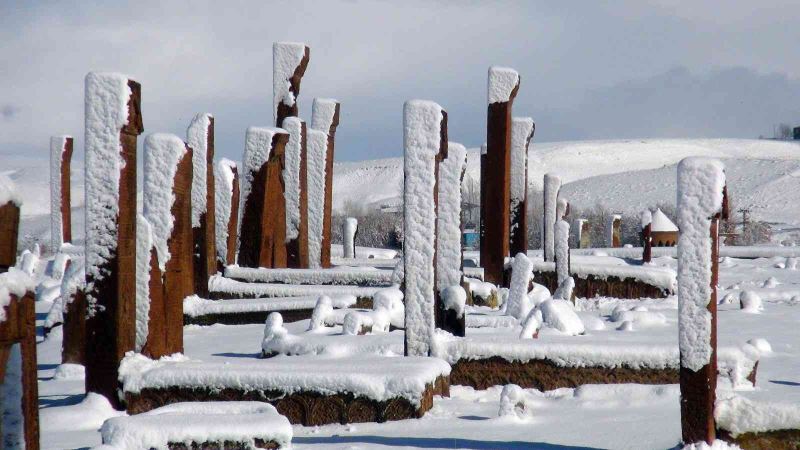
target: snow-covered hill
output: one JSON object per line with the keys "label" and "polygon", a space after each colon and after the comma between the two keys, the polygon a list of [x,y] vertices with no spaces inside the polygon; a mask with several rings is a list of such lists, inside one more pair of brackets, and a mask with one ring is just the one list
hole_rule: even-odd
{"label": "snow-covered hill", "polygon": [[[676,163],[686,156],[710,156],[724,159],[727,169],[730,193],[736,207],[752,206],[754,218],[800,226],[800,143],[763,140],[719,139],[646,139],[640,140],[560,142],[539,144],[533,142],[529,164],[529,181],[533,189],[540,189],[543,174],[550,171],[560,173],[565,184],[562,194],[578,207],[591,207],[598,203],[624,213],[637,214],[642,208],[664,202],[674,203]],[[342,211],[349,203],[366,208],[400,204],[403,181],[403,163],[400,157],[394,158],[336,164],[334,180],[334,208]],[[9,176],[17,183],[24,199],[22,233],[45,242],[49,242],[49,163],[46,158],[0,154],[0,172]],[[82,160],[76,157],[73,162],[72,179],[73,225],[76,237],[81,239],[83,223],[83,183]],[[477,149],[469,149],[466,182],[479,180],[479,153]]]}
{"label": "snow-covered hill", "polygon": [[[642,208],[664,202],[675,203],[675,167],[682,158],[689,156],[706,156],[725,159],[731,196],[736,205],[753,207],[754,217],[766,220],[800,224],[800,143],[763,140],[726,139],[645,139],[640,140],[563,142],[539,144],[533,143],[529,163],[529,182],[534,190],[541,190],[543,174],[554,171],[563,177],[565,197],[578,206],[590,207],[600,203],[624,213],[638,213]],[[337,164],[334,185],[334,208],[341,209],[348,203],[374,207],[398,202],[402,193],[402,158]],[[479,180],[479,149],[469,149],[467,179]]]}

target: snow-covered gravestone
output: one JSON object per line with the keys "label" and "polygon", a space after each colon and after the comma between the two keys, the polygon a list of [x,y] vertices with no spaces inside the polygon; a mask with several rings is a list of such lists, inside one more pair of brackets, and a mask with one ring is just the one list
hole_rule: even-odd
{"label": "snow-covered gravestone", "polygon": [[298,117],[297,97],[300,92],[300,84],[310,59],[310,50],[304,43],[284,42],[275,42],[273,46],[273,110],[275,126],[282,127],[283,121],[286,117]]}
{"label": "snow-covered gravestone", "polygon": [[322,254],[325,207],[326,165],[326,155],[328,144],[328,133],[318,130],[310,129],[307,132],[307,160],[308,238],[308,267],[316,269],[322,267]]}
{"label": "snow-covered gravestone", "polygon": [[15,185],[11,179],[4,175],[0,174],[0,236],[5,237],[0,240],[0,273],[5,272],[11,267],[15,265],[17,256],[18,236],[20,217],[21,197],[18,193]]}
{"label": "snow-covered gravestone", "polygon": [[643,247],[643,257],[642,259],[643,263],[649,263],[652,259],[652,239],[651,235],[652,223],[652,213],[646,209],[641,214],[641,236]]}
{"label": "snow-covered gravestone", "polygon": [[36,331],[36,317],[33,292],[35,288],[33,279],[18,271],[0,274],[0,448],[9,449],[38,449],[39,441],[38,397]]}
{"label": "snow-covered gravestone", "polygon": [[308,223],[307,156],[307,132],[305,122],[294,116],[283,119],[283,127],[289,134],[289,138],[285,148],[285,167],[283,173],[285,192],[284,191],[286,210],[286,242],[287,266],[293,268],[308,268]]}
{"label": "snow-covered gravestone", "polygon": [[438,155],[447,151],[447,114],[437,103],[421,100],[406,101],[404,108],[404,253],[405,293],[405,354],[411,356],[429,356],[435,329],[436,278],[435,274],[436,260],[436,176]]}
{"label": "snow-covered gravestone", "polygon": [[241,208],[237,264],[246,267],[286,268],[286,208],[283,185],[284,152],[289,136],[285,130],[271,127],[251,127],[247,129],[241,179]]}
{"label": "snow-covered gravestone", "polygon": [[356,257],[355,252],[355,240],[358,230],[358,219],[351,217],[347,217],[342,224],[343,248],[343,257],[352,259]]}
{"label": "snow-covered gravestone", "polygon": [[528,249],[527,230],[527,192],[528,180],[527,176],[528,168],[528,149],[535,130],[535,125],[532,118],[526,117],[514,117],[512,123],[510,185],[510,246],[510,254],[526,253]]}
{"label": "snow-covered gravestone", "polygon": [[528,296],[530,288],[530,283],[532,279],[533,264],[527,256],[523,253],[518,253],[513,260],[509,294],[506,307],[506,314],[516,318],[521,321],[526,318],[533,306]]}
{"label": "snow-covered gravestone", "polygon": [[682,438],[684,443],[689,444],[704,441],[711,444],[716,437],[714,411],[717,376],[716,339],[716,301],[718,277],[718,238],[720,217],[726,213],[724,194],[725,182],[724,166],[720,161],[708,158],[693,157],[682,160],[678,166],[677,193],[678,224],[680,231],[678,246],[678,274],[679,332],[681,409]]}
{"label": "snow-covered gravestone", "polygon": [[619,214],[610,214],[607,219],[605,233],[606,231],[606,245],[610,248],[614,248],[621,247],[621,224],[622,216]]}
{"label": "snow-covered gravestone", "polygon": [[543,191],[543,200],[544,208],[542,230],[542,241],[544,260],[548,262],[554,262],[555,258],[554,248],[555,244],[555,239],[554,230],[555,224],[558,219],[557,215],[558,197],[561,186],[561,179],[558,175],[551,173],[544,174]]}
{"label": "snow-covered gravestone", "polygon": [[200,113],[195,116],[187,130],[187,144],[193,151],[193,169],[191,195],[193,246],[194,292],[202,297],[206,297],[208,293],[208,278],[217,272],[216,255],[215,190],[214,163],[214,117],[207,113]]}
{"label": "snow-covered gravestone", "polygon": [[[439,163],[437,183],[437,191],[436,264],[436,291],[440,298],[436,312],[436,323],[437,327],[463,337],[465,316],[461,307],[459,316],[457,309],[448,309],[446,299],[444,295],[445,290],[462,285],[462,264],[463,258],[461,240],[461,187],[466,168],[466,148],[460,144],[449,141],[446,158]],[[449,299],[459,297],[453,293]],[[449,292],[458,292],[452,288]]]}
{"label": "snow-covered gravestone", "polygon": [[50,189],[51,223],[51,251],[56,254],[63,244],[71,242],[71,221],[70,168],[73,149],[73,138],[69,136],[53,136],[50,140]]}
{"label": "snow-covered gravestone", "polygon": [[488,167],[487,160],[487,145],[482,143],[480,151],[480,187],[479,200],[480,204],[479,219],[479,248],[480,262],[481,268],[488,257],[486,246],[485,231],[486,216],[485,199],[487,188],[488,177],[487,172]]}
{"label": "snow-covered gravestone", "polygon": [[133,350],[135,342],[136,206],[137,137],[143,130],[140,106],[141,86],[121,73],[93,73],[87,75],[85,81],[85,201],[86,226],[85,251],[87,316],[86,325],[86,340],[92,344],[86,346],[86,391],[102,394],[116,407],[121,407],[117,392],[119,363],[127,351]]}
{"label": "snow-covered gravestone", "polygon": [[[159,298],[163,301],[162,314],[150,314],[150,323],[163,321],[163,336],[154,337],[164,343],[163,348],[149,352],[153,358],[183,351],[183,299],[192,294],[194,287],[193,276],[192,202],[193,152],[178,136],[160,133],[148,135],[145,140],[144,155],[143,215],[151,227],[151,237],[157,263],[149,278],[162,280],[163,294]],[[151,296],[151,301],[160,296]]]}
{"label": "snow-covered gravestone", "polygon": [[555,240],[554,249],[555,265],[558,285],[560,286],[566,279],[570,277],[570,262],[569,239],[570,227],[568,222],[563,219],[559,219],[555,225]]}
{"label": "snow-covered gravestone", "polygon": [[340,104],[337,100],[316,98],[313,102],[312,111],[311,128],[325,132],[327,136],[327,145],[325,159],[325,182],[324,187],[325,191],[323,212],[324,211],[322,230],[321,251],[320,261],[323,268],[331,268],[331,242],[332,212],[333,168],[335,145],[335,133],[339,124]]}
{"label": "snow-covered gravestone", "polygon": [[218,269],[225,265],[236,264],[236,246],[238,237],[239,187],[239,181],[238,170],[235,162],[223,157],[215,166],[214,172],[215,180],[215,211],[216,245]]}
{"label": "snow-covered gravestone", "polygon": [[499,67],[490,67],[488,73],[487,142],[486,171],[484,171],[486,192],[481,207],[486,209],[484,231],[485,246],[481,259],[485,280],[495,284],[503,284],[505,258],[509,255],[510,207],[510,179],[512,124],[512,105],[520,84],[520,76],[514,69]]}

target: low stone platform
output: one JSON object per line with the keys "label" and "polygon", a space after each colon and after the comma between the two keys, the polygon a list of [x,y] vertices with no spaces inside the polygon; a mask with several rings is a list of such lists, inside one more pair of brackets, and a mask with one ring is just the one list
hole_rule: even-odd
{"label": "low stone platform", "polygon": [[284,284],[280,283],[254,283],[238,281],[218,275],[214,275],[209,280],[209,298],[214,299],[234,299],[288,297],[318,297],[322,295],[333,296],[351,295],[362,301],[371,300],[374,294],[385,287],[377,286],[321,285]]}
{"label": "low stone platform", "polygon": [[[314,296],[298,297],[217,300],[202,299],[196,296],[191,296],[184,299],[184,324],[209,325],[218,323],[232,325],[264,323],[268,315],[273,312],[279,312],[286,323],[309,319],[312,314],[318,298]],[[354,296],[344,295],[332,297],[332,306],[337,309],[353,307],[358,307],[357,305],[371,306],[371,302],[363,301],[359,303]]]}
{"label": "low stone platform", "polygon": [[122,362],[120,369],[128,414],[137,414],[177,402],[238,401],[258,401],[270,403],[293,424],[312,426],[334,423],[381,422],[421,417],[432,407],[434,395],[449,396],[449,365],[438,358],[404,357],[387,357],[364,355],[350,358],[314,357],[291,357],[278,360],[267,359],[233,363],[208,363],[193,361],[181,356],[151,360],[139,354],[129,354]]}
{"label": "low stone platform", "polygon": [[225,267],[225,277],[239,281],[248,282],[305,285],[342,285],[384,287],[391,286],[391,281],[393,270],[381,269],[369,267],[343,267],[327,269],[284,269],[250,268],[234,265]]}
{"label": "low stone platform", "polygon": [[[626,383],[649,384],[678,384],[679,359],[677,346],[664,345],[646,345],[612,346],[588,343],[574,344],[560,344],[538,343],[534,340],[505,340],[485,341],[468,337],[464,338],[440,338],[433,354],[451,363],[450,384],[485,389],[497,385],[516,384],[524,388],[535,388],[543,391],[561,388],[573,388],[586,384],[613,384]],[[719,377],[728,378],[733,385],[755,384],[757,362],[737,348],[723,348],[718,351]]]}
{"label": "low stone platform", "polygon": [[[675,293],[677,284],[675,271],[662,267],[626,265],[572,264],[570,268],[570,273],[575,282],[574,295],[581,298],[610,297],[626,299],[651,298],[665,298]],[[555,292],[558,286],[554,263],[535,261],[533,273],[535,282],[548,288],[551,292]]]}
{"label": "low stone platform", "polygon": [[286,417],[280,415],[272,405],[261,402],[233,402],[177,403],[137,415],[117,417],[106,420],[101,429],[104,447],[110,449],[152,448],[187,449],[277,449],[290,448],[293,435],[292,427]]}
{"label": "low stone platform", "polygon": [[755,401],[736,394],[732,395],[728,394],[722,398],[718,397],[715,409],[715,418],[717,422],[717,429],[718,438],[734,443],[747,450],[753,449],[762,450],[795,450],[800,448],[800,405],[793,403],[770,401]]}

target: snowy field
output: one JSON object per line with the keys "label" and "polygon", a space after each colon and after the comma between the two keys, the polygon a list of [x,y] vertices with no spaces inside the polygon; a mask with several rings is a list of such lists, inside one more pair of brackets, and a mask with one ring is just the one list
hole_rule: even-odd
{"label": "snowy field", "polygon": [[[434,408],[421,419],[378,424],[374,423],[312,427],[294,426],[294,449],[387,449],[391,448],[498,449],[673,448],[680,439],[679,393],[677,385],[652,386],[636,385],[589,385],[574,389],[562,389],[546,392],[528,390],[529,416],[524,418],[498,417],[502,385],[480,392],[467,387],[452,387],[450,398],[435,397]],[[719,307],[719,348],[739,348],[752,339],[765,339],[771,350],[762,343],[756,387],[738,386],[735,394],[757,401],[800,403],[800,350],[796,325],[800,320],[800,271],[786,267],[787,258],[765,258],[752,260],[725,258],[721,263],[720,298],[736,299]],[[673,297],[662,300],[578,300],[580,317],[593,328],[583,336],[569,337],[547,328],[537,342],[544,344],[596,344],[612,350],[616,347],[651,346],[655,355],[660,347],[673,346],[677,353],[677,300]],[[40,400],[43,448],[57,449],[90,447],[100,443],[99,425],[114,413],[98,398],[83,399],[83,381],[64,369],[56,376],[60,355],[60,327],[50,337],[39,345]],[[205,361],[259,363],[264,326],[260,325],[185,326],[185,350],[188,357]],[[341,327],[334,327],[314,337],[337,349],[327,356],[277,356],[274,363],[283,358],[342,358],[343,365],[359,351],[372,351],[388,356],[402,352],[402,332],[342,338]],[[468,335],[482,340],[517,339],[518,327],[503,329],[468,329]],[[750,313],[739,309],[738,299],[743,289],[758,294],[763,300],[763,311]],[[625,262],[612,257],[575,256],[573,262],[618,265]],[[308,320],[285,325],[291,335],[307,336]],[[36,304],[39,323],[48,310],[51,302],[44,298]],[[655,258],[655,264],[675,269],[676,261],[671,256]],[[721,378],[719,398],[731,394],[731,385]],[[632,330],[619,330],[622,320],[632,320]],[[370,342],[376,344],[369,350],[358,350],[353,346]],[[637,306],[641,307],[630,315],[623,312]]]}

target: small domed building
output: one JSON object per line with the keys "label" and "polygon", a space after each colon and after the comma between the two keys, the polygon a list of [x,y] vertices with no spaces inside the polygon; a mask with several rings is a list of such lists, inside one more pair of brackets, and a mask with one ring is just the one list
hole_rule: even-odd
{"label": "small domed building", "polygon": [[678,227],[658,208],[652,215],[651,230],[651,241],[653,247],[672,247],[677,245],[679,233]]}

